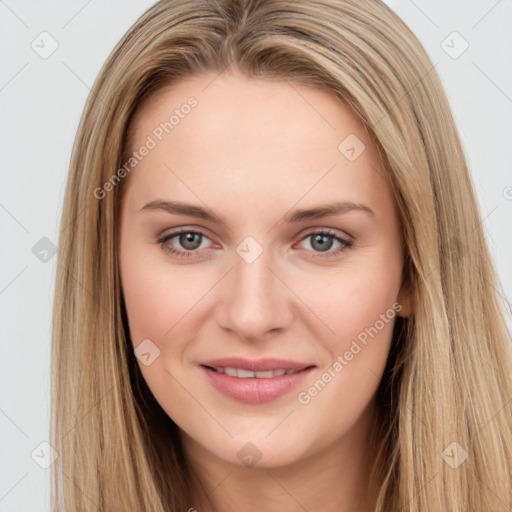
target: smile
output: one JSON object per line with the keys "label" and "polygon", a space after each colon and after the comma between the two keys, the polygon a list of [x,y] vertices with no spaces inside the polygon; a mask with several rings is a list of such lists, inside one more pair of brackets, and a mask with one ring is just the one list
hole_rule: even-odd
{"label": "smile", "polygon": [[316,368],[315,366],[299,369],[282,369],[255,371],[232,367],[213,367],[202,365],[199,367],[207,377],[207,381],[214,389],[223,395],[238,402],[249,404],[260,404],[272,401],[287,394],[295,388],[302,385]]}
{"label": "smile", "polygon": [[252,371],[240,368],[228,367],[207,367],[214,371],[228,375],[233,377],[244,378],[252,378],[265,379],[287,375],[293,374],[302,371],[299,369],[292,369],[288,370],[284,369],[280,369],[265,371]]}

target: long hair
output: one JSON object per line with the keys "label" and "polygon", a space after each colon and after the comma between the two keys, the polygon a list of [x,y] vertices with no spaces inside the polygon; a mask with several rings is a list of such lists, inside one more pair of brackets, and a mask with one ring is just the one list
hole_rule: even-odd
{"label": "long hair", "polygon": [[129,127],[136,110],[162,86],[205,72],[219,73],[231,68],[250,78],[278,78],[317,87],[336,95],[363,121],[381,156],[398,205],[405,244],[404,276],[413,293],[414,313],[409,318],[397,319],[385,373],[378,391],[379,418],[373,436],[375,455],[371,480],[376,489],[377,511],[498,511],[512,506],[512,366],[511,343],[499,297],[501,290],[492,265],[464,153],[449,106],[434,66],[412,31],[381,0],[160,0],[140,17],[112,51],[95,82],[83,112],[72,153],[62,216],[53,315],[51,443],[59,455],[52,469],[52,512],[87,510],[183,511],[190,509],[193,477],[179,442],[177,427],[159,406],[144,382],[130,343],[118,267],[119,202],[128,177],[118,171],[127,160]]}

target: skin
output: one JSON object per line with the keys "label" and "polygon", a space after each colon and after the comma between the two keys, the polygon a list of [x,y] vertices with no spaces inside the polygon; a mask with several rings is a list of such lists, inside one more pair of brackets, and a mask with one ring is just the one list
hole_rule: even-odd
{"label": "skin", "polygon": [[[317,381],[365,328],[371,326],[397,301],[401,306],[400,316],[411,315],[410,296],[402,282],[403,246],[396,204],[376,151],[359,119],[342,103],[324,90],[278,80],[258,80],[229,73],[200,75],[161,90],[137,112],[133,123],[132,150],[139,148],[155,128],[193,95],[199,102],[131,172],[127,179],[121,210],[119,263],[132,344],[135,349],[146,338],[161,352],[147,367],[137,359],[144,378],[156,399],[180,428],[182,444],[202,487],[208,492],[212,504],[190,503],[199,510],[335,511],[372,510],[373,503],[368,491],[368,430],[374,418],[375,395],[389,352],[394,319],[388,322],[307,405],[299,402],[296,396]],[[198,364],[208,359],[234,355],[248,358],[279,357],[317,365],[306,384],[268,403],[244,404],[222,395],[210,385]],[[284,215],[295,209],[309,208],[334,201],[349,201],[370,207],[374,215],[358,210],[290,224],[283,221]],[[154,199],[183,201],[203,207],[225,220],[221,223],[159,210],[140,210]],[[179,235],[160,245],[157,240],[181,227],[207,235],[196,239],[192,258],[170,254],[165,247],[188,252]],[[337,147],[348,134],[355,134],[365,145],[364,151],[352,162]],[[235,251],[247,236],[253,237],[264,251],[250,264]],[[353,245],[336,254],[341,244],[328,236],[329,248],[323,252],[311,234],[329,229]],[[236,455],[249,440],[262,454],[255,466],[247,467]]]}

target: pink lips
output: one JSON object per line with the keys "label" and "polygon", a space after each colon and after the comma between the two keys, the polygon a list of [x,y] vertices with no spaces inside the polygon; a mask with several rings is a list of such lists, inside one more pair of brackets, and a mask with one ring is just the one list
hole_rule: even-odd
{"label": "pink lips", "polygon": [[[241,402],[252,404],[257,404],[266,402],[276,399],[302,383],[314,369],[314,365],[275,358],[270,358],[255,360],[250,360],[234,357],[205,361],[200,363],[201,370],[205,372],[211,383],[216,389],[225,395]],[[296,373],[266,378],[258,378],[254,377],[242,378],[229,375],[212,370],[219,367],[223,368],[227,367],[253,371],[267,371],[280,369],[289,370],[296,370]]]}

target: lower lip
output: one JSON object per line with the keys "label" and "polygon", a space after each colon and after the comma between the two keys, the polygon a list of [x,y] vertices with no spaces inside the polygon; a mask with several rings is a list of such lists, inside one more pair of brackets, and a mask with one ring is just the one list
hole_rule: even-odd
{"label": "lower lip", "polygon": [[270,378],[240,378],[217,372],[201,365],[201,368],[206,374],[213,386],[219,391],[225,395],[238,401],[250,404],[258,404],[271,401],[285,394],[302,383],[311,373],[315,367],[305,369],[293,374],[278,376]]}

